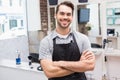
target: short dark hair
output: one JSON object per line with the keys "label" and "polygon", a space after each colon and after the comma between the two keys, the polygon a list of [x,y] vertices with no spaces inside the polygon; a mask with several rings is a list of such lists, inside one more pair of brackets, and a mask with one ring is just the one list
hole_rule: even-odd
{"label": "short dark hair", "polygon": [[58,5],[57,4],[56,11],[56,15],[58,11],[60,6],[63,5],[65,5],[71,8],[72,10],[72,15],[74,10],[74,5],[69,1],[65,1],[63,2]]}

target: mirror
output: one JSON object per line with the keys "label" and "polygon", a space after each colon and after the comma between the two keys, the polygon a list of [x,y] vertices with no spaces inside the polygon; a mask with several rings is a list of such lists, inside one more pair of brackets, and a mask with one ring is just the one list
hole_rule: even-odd
{"label": "mirror", "polygon": [[25,57],[29,54],[26,53],[30,53],[28,51],[28,43],[27,30],[27,26],[26,11],[26,0],[2,0],[2,1],[0,0],[0,48],[1,46],[0,51],[1,52],[3,53],[0,53],[0,58],[11,59],[15,59],[16,55],[16,50],[22,51],[21,52],[21,57],[23,57],[23,61],[25,61],[28,59]]}
{"label": "mirror", "polygon": [[26,5],[25,0],[17,0],[13,1],[11,0],[7,0],[5,1],[1,1],[0,11],[1,9],[0,16],[0,40],[6,39],[13,38],[21,36],[27,36],[27,32],[26,19]]}
{"label": "mirror", "polygon": [[[100,45],[102,45],[100,41],[100,44],[97,40],[97,36],[98,38],[101,34],[101,30],[100,15],[100,4],[98,3],[90,3],[92,4],[78,5],[77,5],[78,12],[77,12],[78,14],[78,17],[76,18],[79,18],[79,16],[83,16],[81,17],[84,21],[85,20],[87,21],[81,22],[79,20],[78,25],[78,31],[88,36],[91,43],[91,46],[94,48],[101,48],[102,46]],[[85,10],[83,11],[87,11],[82,13],[84,14],[83,15],[79,13],[83,8]],[[88,15],[88,17],[84,16],[84,15]]]}
{"label": "mirror", "polygon": [[101,29],[100,16],[100,3],[91,3],[93,4],[89,4],[88,3],[87,8],[90,8],[90,16],[89,21],[86,25],[86,26],[88,29],[88,36],[91,42],[91,46],[94,48],[102,48],[102,43],[101,45],[102,42],[99,43],[97,39],[97,37],[101,36]]}

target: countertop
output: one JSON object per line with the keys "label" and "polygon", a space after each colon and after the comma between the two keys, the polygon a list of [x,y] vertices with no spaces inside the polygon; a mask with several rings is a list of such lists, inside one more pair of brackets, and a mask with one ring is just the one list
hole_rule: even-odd
{"label": "countertop", "polygon": [[16,65],[16,61],[14,60],[4,59],[0,59],[0,80],[48,80],[48,79],[45,75],[43,71],[37,70],[37,68],[41,65],[37,63],[32,63],[32,67],[31,65],[30,67],[28,62],[21,62],[21,64],[20,65]]}
{"label": "countertop", "polygon": [[117,56],[119,57],[120,55],[120,50],[118,49],[109,48],[105,49],[99,48],[92,48],[93,53],[96,55],[104,54],[106,56],[114,56],[112,57]]}
{"label": "countertop", "polygon": [[32,65],[30,67],[28,62],[21,62],[21,64],[20,65],[16,65],[16,64],[15,60],[4,59],[0,59],[0,66],[2,67],[6,67],[19,69],[24,70],[38,72],[42,72],[44,71],[40,71],[36,69],[41,65],[37,63],[32,63]]}

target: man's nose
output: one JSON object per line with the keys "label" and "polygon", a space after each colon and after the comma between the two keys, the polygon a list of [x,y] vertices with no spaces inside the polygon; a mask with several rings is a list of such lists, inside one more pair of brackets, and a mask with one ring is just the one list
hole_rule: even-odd
{"label": "man's nose", "polygon": [[69,17],[66,15],[62,16],[66,19]]}

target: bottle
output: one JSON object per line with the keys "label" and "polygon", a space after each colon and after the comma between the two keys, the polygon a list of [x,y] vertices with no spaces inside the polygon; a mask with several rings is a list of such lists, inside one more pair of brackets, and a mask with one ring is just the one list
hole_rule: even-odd
{"label": "bottle", "polygon": [[16,65],[20,65],[21,63],[20,51],[18,49],[16,52],[17,55],[16,60]]}

